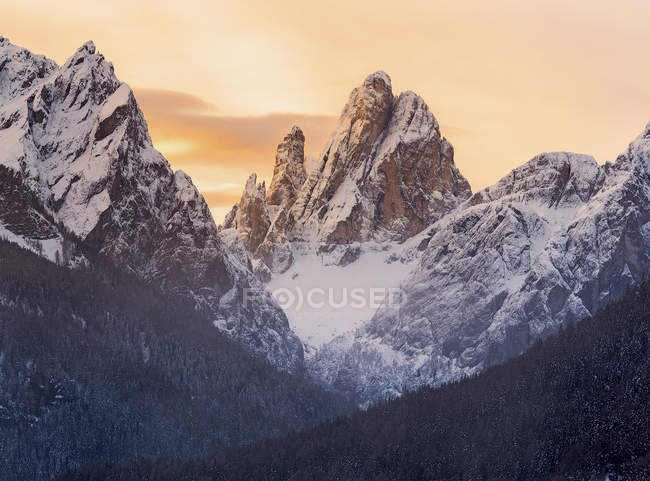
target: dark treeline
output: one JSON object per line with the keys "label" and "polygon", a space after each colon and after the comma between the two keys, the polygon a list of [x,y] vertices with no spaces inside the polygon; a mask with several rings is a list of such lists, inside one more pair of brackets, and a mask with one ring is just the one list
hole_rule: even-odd
{"label": "dark treeline", "polygon": [[649,351],[650,285],[646,283],[595,315],[533,346],[527,353],[502,365],[491,368],[472,378],[436,389],[424,389],[383,405],[280,439],[261,442],[251,447],[228,450],[201,461],[172,462],[168,460],[108,466],[91,466],[61,477],[59,481],[283,480],[307,481],[340,480],[526,480],[603,480],[608,473],[617,473],[609,479],[650,480],[650,356]]}
{"label": "dark treeline", "polygon": [[239,345],[217,332],[210,320],[195,312],[189,302],[166,295],[109,266],[72,270],[59,267],[13,245],[0,240],[0,480],[47,480],[54,474],[89,463],[130,459],[204,457],[217,450],[298,430],[348,411],[349,406],[334,394],[326,392],[305,379],[281,374],[265,363],[253,359]]}

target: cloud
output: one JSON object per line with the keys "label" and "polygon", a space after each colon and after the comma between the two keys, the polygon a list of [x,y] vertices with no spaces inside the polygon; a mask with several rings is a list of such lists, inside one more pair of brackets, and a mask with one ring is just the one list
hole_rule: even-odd
{"label": "cloud", "polygon": [[207,190],[202,192],[206,201],[210,206],[217,207],[231,207],[239,202],[242,194],[243,186],[238,184],[226,184],[226,186],[233,186],[231,187],[226,187],[213,190]]}
{"label": "cloud", "polygon": [[217,113],[218,110],[216,106],[196,96],[183,92],[167,90],[143,88],[137,88],[135,92],[138,102],[143,109],[150,113],[156,113],[167,114],[175,112],[179,114],[204,114]]}
{"label": "cloud", "polygon": [[261,116],[224,116],[218,114],[218,107],[190,94],[172,91],[149,89],[135,89],[135,95],[148,123],[151,136],[156,148],[162,152],[175,169],[182,169],[190,175],[203,194],[216,217],[228,209],[239,200],[246,178],[253,172],[268,183],[272,175],[277,145],[294,125],[301,126],[306,138],[306,155],[318,155],[336,124],[337,118],[332,116],[285,113],[277,113]]}

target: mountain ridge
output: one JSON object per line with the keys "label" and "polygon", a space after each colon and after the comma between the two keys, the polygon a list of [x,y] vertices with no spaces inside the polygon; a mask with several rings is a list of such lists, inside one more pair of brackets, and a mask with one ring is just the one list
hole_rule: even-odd
{"label": "mountain ridge", "polygon": [[[166,160],[152,145],[145,119],[130,88],[117,79],[112,67],[89,41],[81,47],[61,66],[13,45],[4,38],[0,44],[0,90],[5,97],[0,98],[0,144],[7,146],[0,156],[0,167],[17,173],[19,181],[36,195],[40,203],[32,215],[52,218],[79,238],[82,248],[107,257],[143,278],[195,300],[197,308],[210,312],[216,326],[239,340],[253,352],[284,370],[295,372],[303,370],[302,345],[291,331],[283,311],[244,264],[230,253],[221,239],[206,203],[187,175],[180,171],[174,173]],[[50,259],[63,258],[63,234],[60,230],[50,234]],[[245,290],[255,291],[255,302],[244,304],[242,297]],[[33,80],[21,83],[17,80],[28,73]],[[0,220],[12,213],[0,207]],[[27,237],[22,245],[41,241]],[[10,228],[20,230],[14,222]]]}
{"label": "mountain ridge", "polygon": [[[599,165],[589,156],[564,152],[539,154],[492,185],[475,193],[455,165],[453,148],[422,98],[409,91],[394,96],[390,76],[379,70],[352,91],[335,128],[313,168],[305,168],[304,133],[295,126],[278,145],[273,178],[268,188],[251,174],[240,200],[218,228],[202,196],[182,171],[175,172],[151,144],[145,120],[129,87],[121,82],[91,41],[83,45],[62,67],[0,39],[0,47],[0,176],[7,181],[1,192],[7,201],[0,208],[0,233],[54,261],[76,266],[88,261],[88,252],[108,257],[146,280],[195,300],[197,309],[210,313],[216,326],[277,367],[294,373],[307,369],[314,377],[356,397],[362,405],[398,395],[406,388],[445,383],[515,356],[565,323],[587,316],[650,273],[650,125],[646,127],[615,162]],[[354,311],[349,307],[302,311],[295,305],[281,305],[265,287],[306,296],[305,289],[400,289],[406,304]]]}
{"label": "mountain ridge", "polygon": [[432,235],[416,266],[401,286],[409,301],[395,308],[380,308],[366,324],[349,337],[334,340],[309,362],[311,371],[341,389],[356,392],[364,402],[391,397],[402,392],[404,386],[412,389],[422,385],[436,385],[468,375],[524,352],[538,339],[553,333],[561,326],[592,314],[606,303],[621,296],[628,286],[637,284],[650,273],[650,241],[647,228],[650,218],[650,191],[647,174],[650,146],[647,126],[616,162],[599,165],[589,156],[561,152],[541,154],[509,174],[496,184],[477,193],[446,218],[432,226]]}

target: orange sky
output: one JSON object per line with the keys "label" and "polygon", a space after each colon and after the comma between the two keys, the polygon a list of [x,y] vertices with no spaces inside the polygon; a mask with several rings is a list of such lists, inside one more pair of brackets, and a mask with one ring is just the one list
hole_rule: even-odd
{"label": "orange sky", "polygon": [[650,119],[650,4],[646,1],[522,1],[496,0],[489,2],[428,1],[424,2],[341,1],[315,2],[305,1],[242,2],[196,1],[173,2],[115,1],[109,2],[63,1],[0,0],[0,32],[13,42],[62,62],[89,38],[114,65],[119,78],[132,86],[143,109],[156,145],[175,167],[187,171],[207,197],[218,223],[238,197],[248,173],[255,171],[268,180],[272,170],[275,146],[294,123],[305,130],[308,153],[318,155],[350,91],[369,73],[381,68],[391,75],[395,92],[410,89],[423,96],[438,119],[443,133],[455,145],[456,163],[476,190],[492,183],[540,151],[569,150],[594,154],[599,161],[613,160]]}

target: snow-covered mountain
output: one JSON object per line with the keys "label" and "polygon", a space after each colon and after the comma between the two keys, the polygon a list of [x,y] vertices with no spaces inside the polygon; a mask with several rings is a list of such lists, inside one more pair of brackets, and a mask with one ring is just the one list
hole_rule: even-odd
{"label": "snow-covered mountain", "polygon": [[256,276],[275,291],[300,290],[295,296],[306,296],[315,289],[338,290],[339,307],[329,309],[302,302],[300,306],[283,304],[294,328],[308,347],[316,347],[368,319],[375,311],[368,301],[364,308],[349,308],[341,297],[348,294],[340,289],[363,289],[366,296],[372,288],[393,289],[411,268],[419,252],[415,247],[407,257],[400,253],[406,248],[401,244],[417,236],[427,227],[470,197],[471,191],[468,183],[454,165],[452,145],[440,134],[438,123],[421,97],[411,92],[393,96],[390,78],[382,71],[368,76],[360,87],[353,90],[336,127],[314,167],[307,169],[305,165],[304,133],[294,126],[278,146],[273,177],[268,191],[254,174],[249,178],[240,201],[227,216],[220,232],[233,250],[251,258]]}
{"label": "snow-covered mountain", "polygon": [[[452,146],[440,136],[437,122],[420,97],[408,92],[393,98],[388,77],[380,72],[370,75],[361,87],[355,89],[315,169],[308,174],[299,190],[295,187],[303,179],[303,136],[294,129],[280,145],[272,186],[286,185],[281,194],[271,192],[251,177],[241,201],[223,227],[231,233],[235,215],[241,239],[254,234],[255,248],[240,247],[239,252],[250,255],[257,274],[280,297],[292,327],[307,346],[307,369],[317,378],[344,391],[354,393],[358,401],[365,404],[400,394],[406,388],[443,383],[475,372],[520,353],[562,325],[586,317],[650,274],[650,125],[614,163],[599,165],[591,156],[561,152],[540,154],[493,185],[471,196],[470,187],[454,166]],[[361,287],[366,294],[378,287],[398,290],[399,302],[353,309],[342,291]],[[324,291],[325,301],[311,306],[306,298],[313,291]],[[286,151],[295,153],[287,162]],[[244,206],[246,216],[237,210]]]}
{"label": "snow-covered mountain", "polygon": [[[145,120],[129,87],[116,78],[112,64],[106,61],[91,42],[84,45],[60,68],[52,61],[11,44],[6,38],[0,38],[0,234],[54,260],[67,263],[84,262],[84,258],[100,254],[144,279],[193,298],[197,307],[210,313],[216,326],[243,342],[250,350],[284,370],[299,371],[303,365],[303,354],[300,342],[290,329],[285,314],[272,297],[254,277],[249,266],[228,250],[221,239],[206,203],[187,175],[181,171],[173,172],[165,158],[153,148]],[[247,289],[253,302],[244,303],[242,298]]]}
{"label": "snow-covered mountain", "polygon": [[[562,152],[540,154],[493,185],[472,195],[469,184],[454,165],[453,150],[424,101],[411,91],[394,97],[389,77],[381,71],[370,75],[353,91],[336,127],[319,158],[306,163],[303,132],[295,126],[278,145],[273,178],[268,188],[251,174],[240,200],[217,229],[206,203],[185,173],[172,171],[167,161],[152,147],[145,120],[130,89],[116,78],[112,67],[88,42],[62,66],[0,39],[0,235],[58,262],[75,265],[103,255],[147,280],[195,299],[196,306],[210,313],[215,325],[282,369],[294,372],[303,368],[303,344],[307,349],[307,368],[314,377],[354,395],[363,404],[398,395],[405,389],[456,379],[518,354],[560,326],[590,314],[650,274],[650,124],[615,162],[600,165],[590,156]],[[376,289],[398,291],[398,304],[375,299]]]}
{"label": "snow-covered mountain", "polygon": [[423,384],[438,384],[464,376],[523,352],[534,342],[566,324],[594,313],[609,301],[622,295],[628,286],[644,279],[650,272],[650,123],[616,161],[600,166],[590,156],[567,153],[540,154],[493,185],[475,194],[457,209],[431,227],[432,236],[416,268],[408,275],[401,288],[408,300],[396,307],[379,309],[369,322],[355,332],[338,338],[319,351],[310,361],[312,372],[339,388],[356,392],[360,400],[367,402],[399,394],[404,387],[413,388]]}

